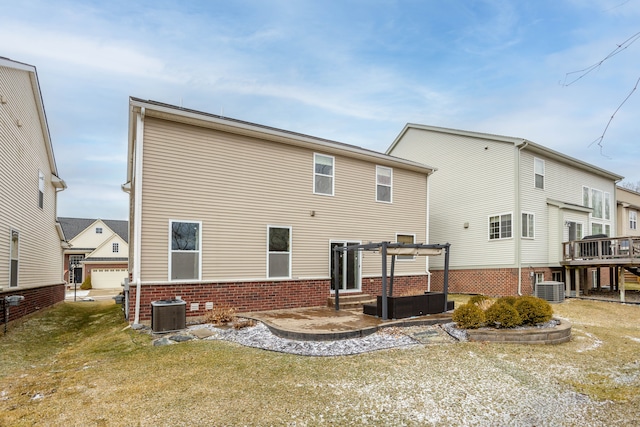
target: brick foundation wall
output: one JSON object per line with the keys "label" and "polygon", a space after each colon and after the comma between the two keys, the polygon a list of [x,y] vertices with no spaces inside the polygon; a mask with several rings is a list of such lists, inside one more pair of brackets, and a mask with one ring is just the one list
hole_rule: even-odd
{"label": "brick foundation wall", "polygon": [[[151,302],[161,300],[172,299],[178,296],[187,303],[186,309],[187,317],[197,317],[204,316],[207,312],[206,303],[211,302],[215,306],[223,305],[233,307],[239,312],[256,311],[319,306],[326,306],[330,295],[330,280],[290,280],[292,281],[262,282],[235,282],[195,284],[143,285],[141,295],[139,321],[148,323],[151,319]],[[426,291],[427,281],[427,275],[420,276],[396,277],[394,283],[394,294],[398,294],[409,289],[418,288]],[[373,295],[380,295],[381,289],[381,278],[372,279],[362,278],[362,293]],[[129,292],[129,319],[133,321],[135,314],[136,287],[132,285]],[[192,310],[192,304],[198,304],[197,309]]]}
{"label": "brick foundation wall", "polygon": [[[9,322],[13,321],[38,311],[44,308],[49,307],[64,301],[65,297],[65,284],[58,284],[33,288],[5,288],[0,294],[0,298],[4,299],[6,296],[15,295],[21,295],[25,299],[17,306],[9,307]],[[0,313],[0,323],[4,324],[4,313]]]}
{"label": "brick foundation wall", "polygon": [[[497,269],[485,269],[449,270],[449,285],[448,289],[449,293],[477,294],[482,294],[494,297],[517,295],[518,289],[518,269],[514,268],[501,268]],[[534,290],[532,273],[543,273],[546,281],[552,280],[552,268],[542,267],[524,268],[521,271],[521,290],[523,295],[532,295]],[[432,278],[431,287],[433,291],[443,291],[443,270],[432,270]],[[555,268],[553,271],[559,271]]]}

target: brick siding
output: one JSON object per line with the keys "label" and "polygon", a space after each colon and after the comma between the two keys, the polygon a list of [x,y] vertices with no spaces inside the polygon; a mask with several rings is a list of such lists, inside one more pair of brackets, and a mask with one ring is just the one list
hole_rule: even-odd
{"label": "brick siding", "polygon": [[[5,288],[0,294],[0,298],[4,299],[6,296],[15,295],[21,295],[25,299],[17,306],[9,307],[9,323],[15,320],[56,304],[64,301],[65,297],[65,284],[57,284],[33,288]],[[2,323],[4,326],[4,313],[0,313]]]}
{"label": "brick siding", "polygon": [[[325,306],[330,295],[330,280],[291,280],[289,281],[239,282],[157,285],[143,285],[140,302],[140,313],[139,318],[141,322],[151,321],[151,302],[161,300],[172,299],[178,296],[187,303],[186,311],[188,317],[197,317],[204,316],[207,312],[206,303],[211,302],[215,306],[227,306],[235,308],[239,312],[256,311],[319,306]],[[427,275],[396,277],[394,283],[394,295],[418,288],[426,291]],[[362,278],[362,293],[373,295],[381,295],[381,278]],[[129,292],[130,309],[129,318],[133,320],[135,313],[136,286],[132,285]],[[197,310],[191,310],[191,304],[198,304]]]}

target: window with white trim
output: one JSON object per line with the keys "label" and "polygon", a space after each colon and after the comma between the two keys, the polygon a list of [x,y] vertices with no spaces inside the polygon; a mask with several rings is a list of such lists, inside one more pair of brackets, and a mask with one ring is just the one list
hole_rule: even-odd
{"label": "window with white trim", "polygon": [[545,171],[545,164],[544,160],[538,158],[534,158],[534,172],[535,188],[544,189]]}
{"label": "window with white trim", "polygon": [[171,220],[169,228],[169,250],[170,254],[169,271],[169,280],[199,280],[201,273],[201,222],[185,221],[175,221]]}
{"label": "window with white trim", "polygon": [[98,234],[102,234],[103,230],[103,228],[101,227],[96,227],[95,231],[97,235]]}
{"label": "window with white trim", "polygon": [[583,186],[582,189],[582,202],[584,207],[591,207],[590,200],[590,188],[585,186]]}
{"label": "window with white trim", "polygon": [[118,253],[119,251],[119,243],[116,242],[112,244],[112,252],[114,253]]}
{"label": "window with white trim", "polygon": [[594,222],[590,225],[592,226],[591,231],[591,235],[603,234],[604,232],[603,224],[602,223],[598,223]]}
{"label": "window with white trim", "polygon": [[[414,244],[415,242],[415,234],[396,234],[396,242],[399,243],[410,244]],[[411,260],[415,260],[415,256],[413,255],[399,255],[395,258],[398,260],[404,260],[406,261]]]}
{"label": "window with white trim", "polygon": [[376,166],[376,201],[381,202],[385,202],[392,203],[392,179],[393,173],[392,168],[380,166]]}
{"label": "window with white trim", "polygon": [[606,192],[604,194],[604,219],[609,220],[610,220],[611,215],[610,198],[610,193]]}
{"label": "window with white trim", "polygon": [[636,230],[637,228],[637,211],[629,211],[629,228],[633,230]]}
{"label": "window with white trim", "polygon": [[267,276],[270,278],[287,278],[291,277],[291,227],[268,226],[267,269]]}
{"label": "window with white trim", "polygon": [[331,156],[315,153],[314,156],[314,194],[330,195],[334,195],[334,178],[335,174],[334,165],[335,160],[333,156]]}
{"label": "window with white trim", "polygon": [[38,177],[38,204],[39,208],[43,209],[44,199],[45,179],[44,174],[40,171],[38,171],[39,176]]}
{"label": "window with white trim", "polygon": [[592,189],[592,199],[591,197],[593,212],[591,217],[602,219],[603,217],[603,192],[600,190]]}
{"label": "window with white trim", "polygon": [[511,213],[507,214],[502,214],[489,217],[489,239],[493,240],[511,238],[512,236],[512,217]]}
{"label": "window with white trim", "polygon": [[522,212],[522,222],[521,226],[522,228],[522,232],[521,236],[524,238],[528,238],[533,239],[535,236],[535,223],[534,214],[530,213]]}
{"label": "window with white trim", "polygon": [[544,272],[535,272],[535,284],[543,282],[545,280],[544,277]]}

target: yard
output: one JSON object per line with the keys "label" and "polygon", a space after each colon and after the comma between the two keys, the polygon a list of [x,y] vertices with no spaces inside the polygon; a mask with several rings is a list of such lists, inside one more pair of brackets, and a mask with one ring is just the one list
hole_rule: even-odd
{"label": "yard", "polygon": [[308,425],[561,426],[640,425],[640,306],[573,299],[553,306],[556,315],[573,322],[573,341],[557,346],[532,346],[471,343],[436,344],[394,349],[352,356],[318,358],[276,353],[222,341],[192,341],[170,346],[153,347],[149,335],[129,330],[114,302],[64,303],[13,326],[0,342],[0,426],[63,425],[125,426],[188,425]]}

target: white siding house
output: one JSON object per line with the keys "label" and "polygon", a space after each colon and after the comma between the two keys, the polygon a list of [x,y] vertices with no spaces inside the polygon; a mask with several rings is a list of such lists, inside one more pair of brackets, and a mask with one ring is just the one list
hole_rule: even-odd
{"label": "white siding house", "polygon": [[[531,294],[536,280],[562,280],[562,242],[594,234],[616,235],[615,201],[616,197],[616,183],[623,177],[521,138],[517,138],[408,123],[387,151],[391,155],[433,165],[439,170],[430,181],[430,240],[436,242],[448,242],[452,244],[449,287],[451,291],[496,295]],[[435,257],[431,264],[432,269],[442,269],[441,260]]]}

